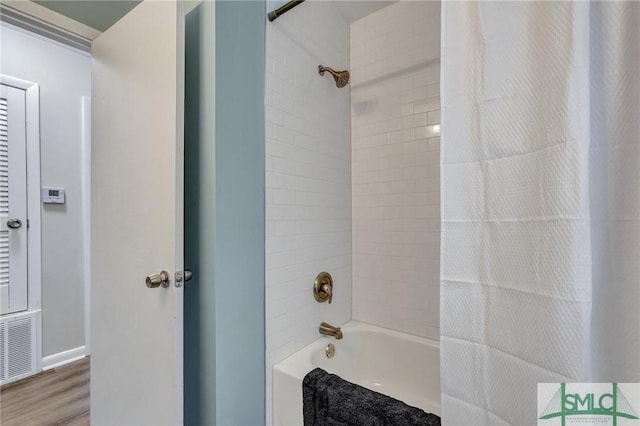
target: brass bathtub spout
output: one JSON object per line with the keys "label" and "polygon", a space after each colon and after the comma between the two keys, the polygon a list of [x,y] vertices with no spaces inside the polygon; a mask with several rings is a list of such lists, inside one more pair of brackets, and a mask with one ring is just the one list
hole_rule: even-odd
{"label": "brass bathtub spout", "polygon": [[325,322],[322,322],[319,327],[319,330],[320,334],[333,337],[338,340],[342,339],[343,337],[342,331],[341,331],[340,327],[335,327]]}

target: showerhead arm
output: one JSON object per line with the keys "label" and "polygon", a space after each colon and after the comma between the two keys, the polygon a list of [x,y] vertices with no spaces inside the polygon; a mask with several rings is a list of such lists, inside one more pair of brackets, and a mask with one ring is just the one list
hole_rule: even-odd
{"label": "showerhead arm", "polygon": [[338,73],[331,68],[322,66],[323,65],[319,65],[318,68],[319,73],[321,76],[324,75],[324,72],[327,71],[333,75],[335,79],[337,77]]}
{"label": "showerhead arm", "polygon": [[332,75],[335,81],[338,88],[344,87],[349,83],[350,75],[347,70],[340,71],[336,71],[329,67],[325,67],[321,65],[318,66],[318,71],[321,76],[324,75],[324,72],[327,71]]}

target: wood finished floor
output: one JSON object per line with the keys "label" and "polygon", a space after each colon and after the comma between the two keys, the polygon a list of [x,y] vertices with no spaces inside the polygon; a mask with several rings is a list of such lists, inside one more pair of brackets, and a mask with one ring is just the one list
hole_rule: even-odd
{"label": "wood finished floor", "polygon": [[4,386],[0,390],[0,425],[5,426],[25,426],[68,425],[81,426],[89,425],[89,402],[90,382],[89,373],[90,363],[88,357],[81,360],[56,368],[41,373]]}

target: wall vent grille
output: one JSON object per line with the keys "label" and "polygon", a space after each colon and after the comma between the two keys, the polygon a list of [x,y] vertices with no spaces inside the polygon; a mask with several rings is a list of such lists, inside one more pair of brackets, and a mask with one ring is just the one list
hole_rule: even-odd
{"label": "wall vent grille", "polygon": [[36,313],[28,313],[0,319],[0,384],[8,383],[33,374],[37,373],[36,352]]}
{"label": "wall vent grille", "polygon": [[10,322],[7,327],[8,335],[8,376],[9,378],[28,373],[32,370],[32,353],[33,349],[31,340],[32,328],[31,320],[28,318]]}
{"label": "wall vent grille", "polygon": [[6,351],[5,349],[6,345],[6,339],[5,324],[2,322],[0,322],[0,383],[4,382],[6,378],[6,361],[5,363]]}

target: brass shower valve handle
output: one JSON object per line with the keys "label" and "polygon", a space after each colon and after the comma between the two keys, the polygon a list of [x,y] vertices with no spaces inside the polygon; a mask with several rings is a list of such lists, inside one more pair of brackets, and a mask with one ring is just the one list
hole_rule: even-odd
{"label": "brass shower valve handle", "polygon": [[332,299],[332,290],[330,286],[326,283],[323,283],[318,290],[318,297],[323,300],[326,300],[328,297],[328,302],[331,303]]}
{"label": "brass shower valve handle", "polygon": [[327,301],[331,303],[332,299],[333,289],[333,281],[331,275],[327,272],[321,272],[316,278],[314,285],[314,296],[316,300],[320,303]]}

